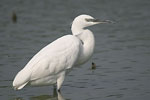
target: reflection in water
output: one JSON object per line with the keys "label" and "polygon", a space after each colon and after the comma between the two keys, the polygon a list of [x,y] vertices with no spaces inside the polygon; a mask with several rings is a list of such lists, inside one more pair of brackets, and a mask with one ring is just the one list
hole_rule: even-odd
{"label": "reflection in water", "polygon": [[55,92],[52,96],[50,95],[43,95],[31,97],[30,100],[65,100],[63,96],[62,96],[60,92],[57,93],[56,90]]}
{"label": "reflection in water", "polygon": [[[53,90],[53,95],[39,95],[39,96],[32,96],[29,98],[29,100],[66,100],[66,99],[64,99],[64,97],[62,96],[61,92],[57,92],[57,90],[55,89]],[[24,100],[23,98],[20,98],[20,97],[15,98],[14,100]],[[67,100],[68,100],[68,99]]]}
{"label": "reflection in water", "polygon": [[23,98],[19,97],[18,97],[13,100],[23,100]]}

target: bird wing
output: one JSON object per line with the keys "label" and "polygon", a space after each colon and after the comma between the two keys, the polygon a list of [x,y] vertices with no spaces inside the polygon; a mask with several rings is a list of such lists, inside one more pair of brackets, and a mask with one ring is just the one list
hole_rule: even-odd
{"label": "bird wing", "polygon": [[17,89],[21,89],[22,88],[30,81],[38,79],[52,75],[60,73],[60,72],[70,68],[74,65],[78,58],[80,51],[81,43],[79,39],[75,36],[71,35],[66,35],[56,40],[50,44],[45,47],[36,54],[28,63],[16,76],[13,83],[13,86],[17,88]]}

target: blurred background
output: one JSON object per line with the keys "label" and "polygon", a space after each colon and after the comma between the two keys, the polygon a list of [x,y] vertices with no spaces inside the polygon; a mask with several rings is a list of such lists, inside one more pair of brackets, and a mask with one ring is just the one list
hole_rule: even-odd
{"label": "blurred background", "polygon": [[[87,100],[150,100],[150,11],[150,0],[0,0],[0,100],[65,100]],[[54,92],[52,86],[38,87],[26,87],[19,91],[14,91],[12,87],[12,82],[17,72],[21,70],[31,58],[35,54],[42,48],[51,42],[60,37],[67,34],[71,34],[71,29],[70,31],[71,23],[74,18],[81,14],[88,14],[94,17],[98,18],[102,20],[111,20],[115,22],[114,24],[102,24],[90,27],[88,28],[94,32],[96,42],[96,46],[94,55],[90,61],[79,68],[75,68],[66,78],[61,90],[62,92],[60,97],[57,97]],[[92,61],[96,64],[96,69],[92,70],[91,65]]]}

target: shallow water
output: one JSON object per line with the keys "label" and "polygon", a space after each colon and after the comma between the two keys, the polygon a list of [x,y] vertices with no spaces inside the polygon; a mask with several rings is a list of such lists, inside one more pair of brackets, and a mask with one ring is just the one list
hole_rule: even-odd
{"label": "shallow water", "polygon": [[[149,11],[150,7],[150,1],[148,0],[87,0],[52,0],[5,0],[1,0],[0,5],[0,74],[0,99],[3,100],[62,100],[66,99],[67,100],[150,100],[150,32],[150,20],[149,22],[150,15]],[[114,24],[103,24],[90,27],[95,35],[96,41],[96,47],[95,52],[91,60],[87,63],[83,65],[79,68],[75,68],[66,78],[63,84],[61,92],[58,96],[53,92],[53,86],[37,87],[26,87],[20,91],[14,91],[12,88],[12,82],[17,72],[21,70],[31,58],[34,54],[49,43],[58,38],[66,34],[71,34],[70,27],[73,18],[83,13],[85,13],[101,19],[103,20],[107,19],[111,20],[115,22]],[[15,12],[17,16],[17,23],[13,22],[11,17],[13,12]],[[91,62],[93,62],[97,65],[95,70],[91,70]]]}

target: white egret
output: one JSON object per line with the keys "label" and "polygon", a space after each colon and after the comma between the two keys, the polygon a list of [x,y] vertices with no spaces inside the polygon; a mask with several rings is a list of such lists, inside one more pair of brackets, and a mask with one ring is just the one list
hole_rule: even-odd
{"label": "white egret", "polygon": [[16,76],[13,82],[13,85],[14,89],[18,90],[23,88],[24,86],[28,84],[32,86],[52,85],[55,84],[56,84],[58,92],[59,91],[60,91],[61,86],[65,78],[66,71],[74,66],[76,66],[85,63],[92,55],[94,50],[95,42],[94,36],[92,32],[90,30],[86,29],[85,28],[96,24],[110,22],[108,21],[100,21],[88,15],[78,15],[74,20],[72,24],[71,30],[73,35],[66,35],[62,37],[59,38],[42,49],[34,56],[33,57],[27,64]]}

